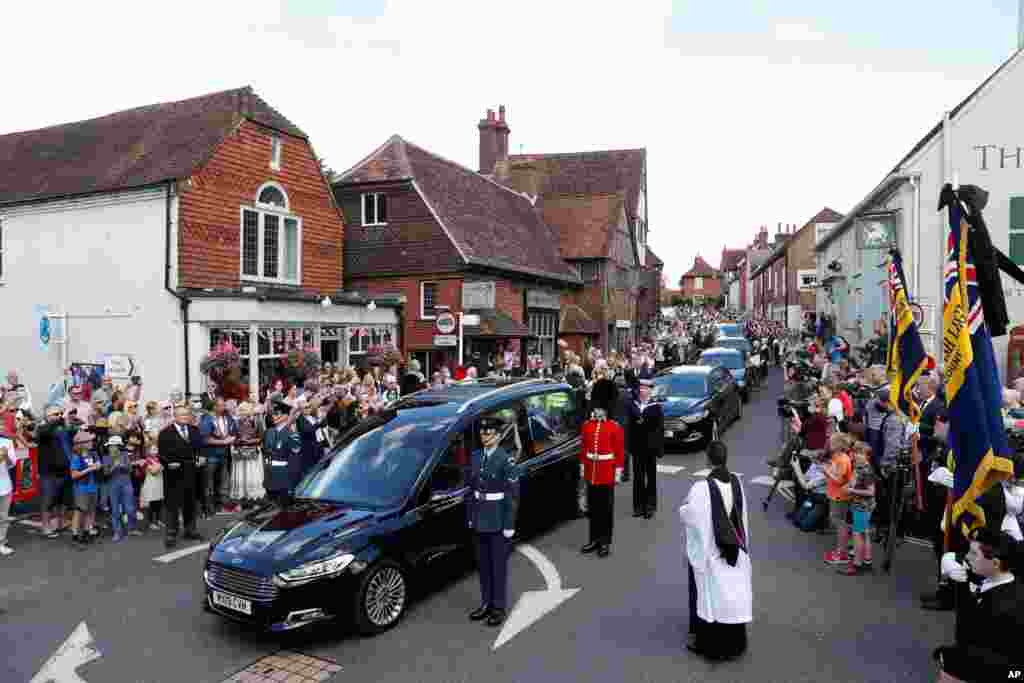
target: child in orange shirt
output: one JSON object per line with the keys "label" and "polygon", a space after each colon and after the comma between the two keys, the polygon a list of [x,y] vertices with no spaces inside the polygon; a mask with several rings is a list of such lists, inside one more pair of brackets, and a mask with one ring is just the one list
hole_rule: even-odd
{"label": "child in orange shirt", "polygon": [[849,565],[850,559],[847,551],[849,540],[849,528],[847,524],[847,517],[849,510],[849,494],[847,488],[852,478],[852,462],[849,451],[852,444],[847,436],[842,434],[833,434],[829,442],[829,449],[831,456],[830,464],[824,468],[827,482],[827,493],[830,503],[830,517],[837,530],[837,548],[824,554],[824,562],[831,565]]}

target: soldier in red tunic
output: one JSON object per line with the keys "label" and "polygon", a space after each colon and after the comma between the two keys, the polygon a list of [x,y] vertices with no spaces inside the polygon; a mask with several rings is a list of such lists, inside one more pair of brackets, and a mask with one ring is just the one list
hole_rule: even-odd
{"label": "soldier in red tunic", "polygon": [[591,401],[593,406],[591,417],[582,427],[582,444],[580,456],[582,478],[587,484],[587,502],[590,525],[589,542],[580,549],[584,553],[597,552],[600,557],[609,556],[612,537],[614,512],[614,485],[622,480],[624,461],[624,434],[620,425],[607,417],[615,388],[611,381],[602,379],[594,384]]}

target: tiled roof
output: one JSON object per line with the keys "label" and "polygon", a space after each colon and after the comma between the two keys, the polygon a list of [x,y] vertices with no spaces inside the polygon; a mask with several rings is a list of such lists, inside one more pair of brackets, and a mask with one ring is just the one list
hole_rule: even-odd
{"label": "tiled roof", "polygon": [[573,334],[596,335],[600,335],[600,325],[589,316],[586,311],[577,305],[563,303],[559,325],[559,332],[562,334]]}
{"label": "tiled roof", "polygon": [[723,252],[721,261],[720,270],[722,272],[727,272],[735,269],[747,252],[743,249],[725,249]]}
{"label": "tiled roof", "polygon": [[615,229],[623,209],[623,195],[614,193],[593,195],[553,195],[544,199],[540,209],[545,223],[559,234],[560,254],[565,259],[609,258],[610,234]]}
{"label": "tiled roof", "polygon": [[808,222],[811,223],[837,223],[843,219],[843,215],[835,211],[828,207],[825,207]]}
{"label": "tiled roof", "polygon": [[175,102],[146,106],[107,115],[98,118],[33,130],[0,135],[0,204],[126,189],[187,177],[210,158],[221,141],[243,119],[248,119],[290,135],[306,138],[304,133],[255,94],[249,86]]}
{"label": "tiled roof", "polygon": [[694,266],[682,277],[707,277],[717,275],[717,271],[706,262],[703,258],[698,255],[695,259]]}
{"label": "tiled roof", "polygon": [[561,258],[557,248],[557,233],[546,225],[539,212],[527,198],[461,165],[443,158],[395,135],[373,153],[334,180],[337,185],[351,185],[369,181],[412,180],[450,238],[468,263],[544,277],[565,282],[580,283],[579,276]]}
{"label": "tiled roof", "polygon": [[579,194],[607,194],[624,192],[628,218],[634,218],[640,192],[645,183],[646,149],[626,149],[574,153],[509,155],[509,161],[533,161],[542,171],[540,195],[546,199],[550,195]]}
{"label": "tiled roof", "polygon": [[654,253],[648,245],[646,248],[645,263],[647,267],[654,267],[663,266],[664,262]]}

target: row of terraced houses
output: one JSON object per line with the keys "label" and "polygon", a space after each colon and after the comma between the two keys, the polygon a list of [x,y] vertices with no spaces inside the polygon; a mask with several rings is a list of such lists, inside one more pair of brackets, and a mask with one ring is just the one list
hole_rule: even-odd
{"label": "row of terraced houses", "polygon": [[[277,375],[281,354],[295,347],[315,348],[326,361],[355,366],[389,344],[421,362],[424,372],[476,358],[508,358],[521,366],[529,354],[555,361],[559,339],[578,351],[625,349],[653,332],[659,308],[662,263],[648,248],[646,151],[639,149],[550,154],[508,154],[510,129],[503,106],[476,123],[480,154],[476,171],[395,134],[340,175],[327,176],[307,134],[247,86],[177,102],[146,106],[89,120],[0,136],[0,294],[6,323],[0,333],[6,361],[37,396],[71,367],[101,365],[114,376],[140,375],[152,396],[176,389],[195,395],[206,387],[199,360],[221,339],[231,339],[242,353],[244,376],[253,394]],[[450,314],[470,316],[459,334],[437,323]]]}

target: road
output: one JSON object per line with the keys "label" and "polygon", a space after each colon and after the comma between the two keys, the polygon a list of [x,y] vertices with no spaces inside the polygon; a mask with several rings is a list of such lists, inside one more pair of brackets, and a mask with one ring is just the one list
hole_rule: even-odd
{"label": "road", "polygon": [[[754,578],[754,623],[749,626],[750,651],[739,661],[709,665],[683,648],[687,627],[687,593],[677,510],[697,472],[706,466],[703,452],[671,452],[661,464],[682,469],[659,477],[659,515],[651,521],[632,518],[630,485],[617,489],[613,554],[605,559],[578,553],[586,538],[586,520],[571,520],[525,541],[556,567],[563,588],[580,591],[497,649],[492,648],[499,631],[469,622],[465,614],[478,604],[478,584],[473,570],[461,566],[431,579],[398,628],[374,638],[361,638],[336,625],[282,637],[252,632],[201,611],[203,551],[163,563],[153,559],[166,553],[156,535],[75,551],[66,539],[46,541],[27,525],[15,524],[10,538],[17,554],[0,561],[0,682],[29,681],[81,623],[85,623],[101,656],[79,666],[76,673],[88,683],[210,683],[246,679],[238,673],[260,661],[267,672],[280,663],[262,658],[301,652],[324,680],[403,681],[680,681],[879,682],[935,680],[929,652],[952,637],[953,615],[917,609],[916,594],[927,588],[933,569],[930,551],[909,544],[900,548],[894,575],[840,576],[820,560],[833,537],[798,532],[782,516],[790,503],[777,496],[765,514],[759,506],[768,486],[750,481],[768,474],[765,460],[779,438],[775,401],[782,387],[778,370],[745,407],[744,418],[724,433],[732,470],[745,475]],[[516,552],[511,559],[511,596],[546,589],[546,579],[526,554]],[[203,532],[212,533],[231,518],[208,520]]]}

